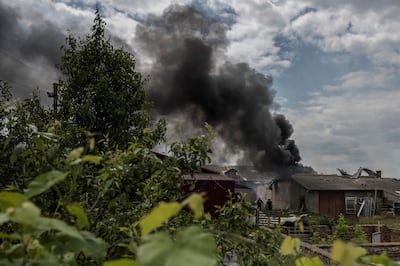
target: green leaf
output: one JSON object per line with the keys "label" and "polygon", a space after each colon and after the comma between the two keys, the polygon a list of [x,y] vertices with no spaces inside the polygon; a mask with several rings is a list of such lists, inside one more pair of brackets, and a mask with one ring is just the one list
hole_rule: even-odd
{"label": "green leaf", "polygon": [[89,232],[85,231],[82,231],[81,234],[84,238],[85,239],[83,251],[85,255],[95,258],[100,258],[104,260],[104,256],[105,257],[107,253],[107,249],[109,245],[102,239],[97,237],[93,234]]}
{"label": "green leaf", "polygon": [[83,157],[83,161],[85,162],[89,162],[92,163],[96,165],[99,165],[101,163],[102,157],[98,156],[90,155],[86,155]]}
{"label": "green leaf", "polygon": [[119,259],[110,261],[104,263],[103,266],[139,266],[136,262],[136,261],[129,259]]}
{"label": "green leaf", "polygon": [[218,265],[217,252],[217,248],[213,236],[210,234],[202,232],[202,229],[196,226],[191,226],[180,231],[174,236],[175,242],[168,235],[163,232],[147,236],[144,240],[144,244],[138,247],[138,260],[141,266],[201,266],[205,265],[209,266]]}
{"label": "green leaf", "polygon": [[183,203],[184,205],[188,204],[190,208],[194,213],[195,220],[196,219],[198,219],[202,217],[204,213],[204,207],[203,209],[204,199],[201,195],[197,193],[192,193]]}
{"label": "green leaf", "polygon": [[[8,234],[1,232],[0,233],[0,239],[4,239],[15,240],[20,239],[20,236],[17,234]],[[1,216],[5,214],[0,214],[0,225],[1,223]]]}
{"label": "green leaf", "polygon": [[83,236],[80,233],[75,227],[71,226],[60,220],[55,219],[51,218],[41,217],[38,220],[38,227],[42,229],[43,230],[54,230],[58,231],[63,234],[80,240],[84,240]]}
{"label": "green leaf", "polygon": [[10,165],[13,166],[14,166],[14,165],[18,158],[17,154],[16,154],[14,151],[10,157]]}
{"label": "green leaf", "polygon": [[35,205],[31,202],[27,201],[28,202],[22,202],[21,207],[13,208],[9,208],[7,211],[11,221],[25,225],[35,225],[37,221],[40,217],[41,210]]}
{"label": "green leaf", "polygon": [[345,243],[341,241],[336,241],[333,243],[332,250],[331,259],[335,262],[339,262],[339,265],[354,266],[358,265],[357,260],[362,256],[367,254],[367,251],[363,248],[354,246],[352,243]]}
{"label": "green leaf", "polygon": [[137,256],[140,266],[164,266],[167,257],[170,253],[173,248],[173,242],[169,235],[164,232],[159,232],[161,233],[157,233],[147,236],[144,240],[144,244],[138,247]]}
{"label": "green leaf", "polygon": [[23,202],[24,198],[23,194],[21,194],[16,192],[12,192],[2,191],[4,192],[0,192],[0,210],[3,211],[10,207],[14,207],[21,206],[19,205]]}
{"label": "green leaf", "polygon": [[211,265],[218,265],[217,252],[217,247],[213,235],[208,233],[204,233],[200,227],[192,226],[180,231],[176,235],[176,244],[173,246],[175,247],[172,253],[168,258],[165,266],[182,266],[189,265],[194,266]]}
{"label": "green leaf", "polygon": [[179,212],[181,208],[181,204],[176,202],[169,203],[163,202],[162,202],[148,214],[143,217],[139,222],[139,225],[141,228],[142,235],[144,236],[161,226],[165,223],[169,221],[168,220]]}
{"label": "green leaf", "polygon": [[296,260],[296,266],[324,266],[323,262],[318,258],[320,257],[307,258],[309,257],[302,257],[297,259]]}
{"label": "green leaf", "polygon": [[398,266],[399,264],[388,257],[386,253],[384,251],[383,254],[378,255],[374,255],[366,256],[362,257],[361,260],[364,264],[369,265],[377,265],[394,266]]}
{"label": "green leaf", "polygon": [[90,138],[89,141],[89,150],[92,151],[95,147],[95,139],[94,138]]}
{"label": "green leaf", "polygon": [[8,215],[4,213],[0,213],[0,225],[1,225],[8,222],[10,219]]}
{"label": "green leaf", "polygon": [[78,147],[80,148],[77,148],[73,150],[68,154],[67,158],[67,162],[72,162],[78,159],[82,154],[84,150],[84,148],[82,147]]}
{"label": "green leaf", "polygon": [[56,170],[52,170],[52,171],[42,174],[36,177],[28,186],[28,192],[26,193],[26,197],[29,198],[33,197],[46,191],[53,186],[58,183],[62,181],[67,177],[68,173],[64,173]]}
{"label": "green leaf", "polygon": [[76,217],[77,219],[77,224],[79,229],[81,229],[89,225],[89,223],[88,219],[84,210],[79,203],[74,203],[66,206],[66,208],[70,214]]}
{"label": "green leaf", "polygon": [[301,242],[300,239],[296,238],[293,238],[289,236],[287,236],[282,243],[281,247],[281,251],[282,255],[295,255],[299,254],[300,250],[300,246]]}

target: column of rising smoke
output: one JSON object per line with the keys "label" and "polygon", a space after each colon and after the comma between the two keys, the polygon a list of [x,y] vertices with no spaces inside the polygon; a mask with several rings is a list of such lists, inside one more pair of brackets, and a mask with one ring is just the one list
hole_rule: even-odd
{"label": "column of rising smoke", "polygon": [[298,164],[301,159],[299,151],[294,141],[290,139],[294,129],[283,114],[272,114],[271,109],[274,105],[275,92],[272,88],[272,77],[264,75],[251,68],[247,63],[234,63],[226,62],[217,67],[215,63],[217,58],[228,44],[225,25],[216,19],[212,19],[191,7],[174,5],[165,10],[160,17],[153,16],[148,18],[146,22],[137,27],[136,34],[141,47],[154,57],[154,64],[151,71],[149,88],[150,96],[158,112],[163,115],[172,115],[185,112],[187,118],[200,127],[206,122],[215,127],[218,133],[227,144],[231,152],[244,151],[245,157],[250,158],[257,169],[264,171],[276,171],[284,173],[311,170]]}

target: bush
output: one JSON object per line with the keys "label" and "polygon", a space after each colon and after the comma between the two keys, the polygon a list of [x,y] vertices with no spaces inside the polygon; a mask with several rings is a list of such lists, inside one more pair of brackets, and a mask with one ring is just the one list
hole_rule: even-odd
{"label": "bush", "polygon": [[333,240],[344,240],[345,238],[349,233],[350,227],[347,223],[345,219],[343,214],[339,214],[337,223],[335,229],[333,237]]}

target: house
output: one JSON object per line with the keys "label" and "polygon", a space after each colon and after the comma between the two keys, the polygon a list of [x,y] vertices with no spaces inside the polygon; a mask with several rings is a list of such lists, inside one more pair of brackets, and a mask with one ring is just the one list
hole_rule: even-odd
{"label": "house", "polygon": [[374,214],[379,211],[385,211],[384,206],[391,205],[400,201],[400,180],[391,178],[373,177],[359,176],[361,177],[353,178],[346,176],[310,174],[296,174],[291,177],[280,180],[276,180],[271,186],[272,194],[272,200],[276,209],[285,209],[297,211],[308,211],[332,217],[336,217],[341,213],[347,215],[360,215],[369,216]]}
{"label": "house", "polygon": [[218,206],[223,206],[229,199],[229,197],[235,193],[235,183],[233,179],[225,175],[217,173],[211,173],[204,172],[200,173],[195,173],[191,175],[183,175],[185,183],[181,188],[185,194],[189,194],[195,192],[201,193],[205,193],[205,198],[204,209],[205,213],[210,213],[211,217],[216,217],[217,215],[216,211]]}

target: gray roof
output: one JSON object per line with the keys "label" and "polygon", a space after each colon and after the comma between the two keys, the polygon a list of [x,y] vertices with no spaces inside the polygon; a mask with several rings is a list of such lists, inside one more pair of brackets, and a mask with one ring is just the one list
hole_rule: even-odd
{"label": "gray roof", "polygon": [[191,175],[184,175],[184,180],[206,180],[223,181],[234,181],[233,179],[225,175],[221,174],[202,173],[195,173]]}
{"label": "gray roof", "polygon": [[228,174],[232,177],[238,180],[247,181],[252,181],[269,180],[271,181],[276,178],[276,173],[261,172],[257,170],[252,166],[242,165],[225,166],[215,165],[207,165],[202,167],[203,171],[217,173],[226,173],[234,170],[237,172],[234,174]]}
{"label": "gray roof", "polygon": [[396,194],[395,191],[400,191],[400,180],[392,178],[380,178],[366,177],[352,178],[334,175],[303,174],[292,175],[292,179],[305,188],[309,190],[339,190],[344,191],[359,190],[368,191],[381,190],[387,192]]}

